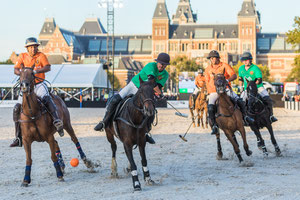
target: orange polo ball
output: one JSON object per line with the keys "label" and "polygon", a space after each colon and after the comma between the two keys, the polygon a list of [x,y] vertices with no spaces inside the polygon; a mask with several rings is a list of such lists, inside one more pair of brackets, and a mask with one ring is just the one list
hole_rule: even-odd
{"label": "orange polo ball", "polygon": [[79,163],[79,160],[77,158],[73,158],[72,160],[71,158],[70,165],[73,167],[77,167]]}

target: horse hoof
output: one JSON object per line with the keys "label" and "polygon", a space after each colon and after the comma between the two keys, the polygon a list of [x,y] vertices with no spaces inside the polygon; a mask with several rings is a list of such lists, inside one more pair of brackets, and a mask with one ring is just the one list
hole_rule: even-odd
{"label": "horse hoof", "polygon": [[119,178],[118,173],[116,172],[112,172],[111,174],[111,178]]}
{"label": "horse hoof", "polygon": [[277,157],[281,157],[282,155],[280,149],[278,150],[276,150],[276,155]]}
{"label": "horse hoof", "polygon": [[151,179],[146,180],[146,183],[145,184],[149,186],[153,186],[158,184],[157,183]]}
{"label": "horse hoof", "polygon": [[246,153],[247,156],[251,156],[252,155],[252,151],[248,150]]}
{"label": "horse hoof", "polygon": [[27,182],[22,182],[21,187],[28,187],[29,183]]}
{"label": "horse hoof", "polygon": [[86,158],[82,160],[84,161],[84,163],[87,168],[94,168],[95,167],[94,163],[90,160]]}
{"label": "horse hoof", "polygon": [[58,177],[58,181],[60,182],[64,182],[64,178],[62,177]]}
{"label": "horse hoof", "polygon": [[135,188],[134,186],[134,191],[141,191],[141,187],[140,186],[136,186]]}
{"label": "horse hoof", "polygon": [[223,158],[223,154],[222,153],[218,153],[216,157],[217,160],[222,160]]}

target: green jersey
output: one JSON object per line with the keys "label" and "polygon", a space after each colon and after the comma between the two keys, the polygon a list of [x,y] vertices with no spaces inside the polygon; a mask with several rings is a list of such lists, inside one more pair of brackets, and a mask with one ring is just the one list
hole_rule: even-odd
{"label": "green jersey", "polygon": [[148,63],[138,74],[133,77],[131,81],[132,81],[138,89],[140,86],[140,82],[139,78],[140,76],[143,81],[148,81],[148,75],[150,75],[154,76],[156,83],[158,83],[163,86],[166,82],[169,76],[168,72],[165,70],[164,70],[161,72],[158,71],[157,64],[156,62],[150,62],[152,63]]}
{"label": "green jersey", "polygon": [[[252,64],[247,71],[245,68],[245,65],[242,65],[239,69],[238,74],[239,72],[239,77],[241,77],[243,79],[244,83],[244,88],[246,91],[247,85],[247,80],[249,81],[253,81],[258,78],[262,78],[262,73],[259,67],[253,64]],[[257,85],[257,88],[263,87],[263,84],[261,83]]]}

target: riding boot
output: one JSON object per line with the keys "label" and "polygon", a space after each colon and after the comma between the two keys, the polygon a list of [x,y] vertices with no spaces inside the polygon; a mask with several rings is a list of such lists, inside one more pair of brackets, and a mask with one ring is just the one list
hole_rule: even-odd
{"label": "riding boot", "polygon": [[53,101],[52,97],[49,95],[50,96],[45,96],[42,101],[44,103],[53,119],[53,124],[56,128],[56,129],[61,137],[65,136],[64,135],[63,127],[63,123],[61,119],[59,118],[56,106],[54,102]]}
{"label": "riding boot", "polygon": [[95,126],[94,130],[97,131],[103,131],[106,126],[108,125],[111,120],[112,116],[113,116],[117,106],[122,99],[122,97],[118,94],[116,95],[114,95],[108,104],[107,107],[105,115],[102,121],[101,121]]}
{"label": "riding boot", "polygon": [[16,137],[13,142],[10,146],[11,147],[22,147],[22,137],[21,133],[20,122],[18,122],[20,114],[21,108],[21,104],[17,103],[14,108],[13,111],[13,118],[15,125],[15,137]]}
{"label": "riding boot", "polygon": [[252,125],[255,121],[254,119],[248,116],[246,110],[245,103],[242,98],[239,98],[236,102],[239,107],[241,112],[242,112],[244,123],[246,125]]}
{"label": "riding boot", "polygon": [[278,121],[278,119],[274,116],[273,115],[273,103],[271,98],[269,97],[271,96],[265,96],[264,98],[263,96],[263,101],[267,106],[268,109],[270,113],[270,119],[271,123]]}
{"label": "riding boot", "polygon": [[195,109],[195,105],[196,95],[194,94],[193,93],[191,99],[192,107],[193,111]]}
{"label": "riding boot", "polygon": [[210,122],[210,123],[212,130],[211,135],[216,135],[218,132],[218,128],[216,122],[215,113],[216,115],[216,105],[213,104],[209,104],[208,107],[208,111]]}
{"label": "riding boot", "polygon": [[155,144],[155,142],[153,138],[152,137],[151,133],[146,133],[146,142],[147,142],[151,144]]}

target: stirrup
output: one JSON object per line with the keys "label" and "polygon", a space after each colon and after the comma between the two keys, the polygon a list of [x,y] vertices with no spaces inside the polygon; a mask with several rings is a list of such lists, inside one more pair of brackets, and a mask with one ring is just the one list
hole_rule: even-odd
{"label": "stirrup", "polygon": [[216,135],[218,133],[218,129],[217,125],[213,125],[211,135]]}
{"label": "stirrup", "polygon": [[155,142],[150,133],[146,133],[146,142],[147,142],[151,144],[155,144]]}
{"label": "stirrup", "polygon": [[65,136],[64,135],[63,127],[63,123],[62,120],[58,119],[57,119],[53,121],[53,124],[61,137]]}
{"label": "stirrup", "polygon": [[17,139],[16,137],[11,145],[10,143],[10,147],[22,147],[22,142],[20,138],[18,136]]}
{"label": "stirrup", "polygon": [[271,123],[278,121],[278,119],[272,115],[271,117],[270,115],[270,119]]}
{"label": "stirrup", "polygon": [[104,121],[103,123],[102,121],[98,123],[94,128],[95,131],[98,131],[102,132],[104,130],[105,126]]}

